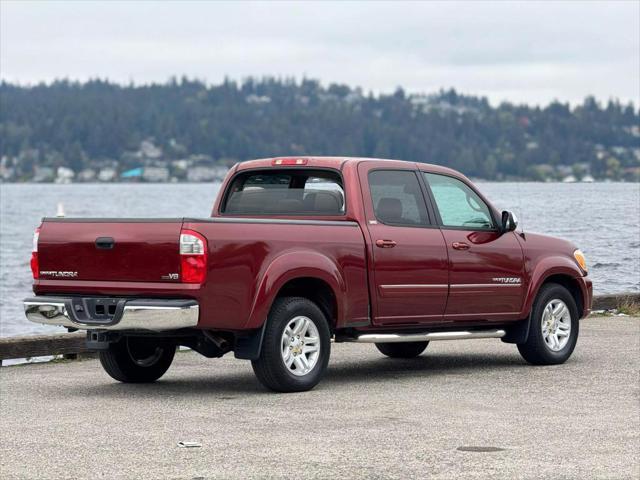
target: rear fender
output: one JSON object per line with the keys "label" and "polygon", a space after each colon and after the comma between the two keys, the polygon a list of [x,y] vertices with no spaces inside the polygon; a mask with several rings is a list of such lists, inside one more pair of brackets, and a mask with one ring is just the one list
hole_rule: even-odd
{"label": "rear fender", "polygon": [[273,260],[265,270],[260,280],[260,285],[252,305],[250,316],[244,327],[246,329],[255,329],[261,327],[265,321],[273,303],[280,290],[287,282],[299,278],[314,278],[326,282],[332,290],[336,299],[337,307],[337,323],[340,324],[344,314],[346,297],[345,293],[346,287],[341,271],[337,264],[329,258],[319,253],[308,250],[297,250],[284,253]]}

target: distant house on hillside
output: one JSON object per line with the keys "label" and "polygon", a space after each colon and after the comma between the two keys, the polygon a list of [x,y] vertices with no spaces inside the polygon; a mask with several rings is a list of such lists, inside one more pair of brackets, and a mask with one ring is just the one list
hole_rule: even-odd
{"label": "distant house on hillside", "polygon": [[169,179],[169,169],[164,167],[145,167],[143,170],[142,177],[144,181],[151,182],[167,182]]}
{"label": "distant house on hillside", "polygon": [[53,180],[54,176],[54,171],[52,168],[48,167],[36,166],[35,169],[33,179],[34,182],[48,182]]}
{"label": "distant house on hillside", "polygon": [[260,96],[255,94],[250,94],[245,99],[247,103],[252,104],[256,104],[260,105],[270,103],[272,99],[268,96],[264,95]]}
{"label": "distant house on hillside", "polygon": [[102,169],[101,169],[98,175],[98,180],[102,182],[108,182],[113,181],[115,177],[117,172],[114,168],[107,167]]}
{"label": "distant house on hillside", "polygon": [[96,178],[96,171],[90,168],[88,168],[79,172],[77,176],[77,180],[83,182],[90,182],[95,180]]}
{"label": "distant house on hillside", "polygon": [[16,173],[16,169],[12,165],[8,157],[3,155],[0,159],[0,179],[3,181],[10,181],[14,179]]}
{"label": "distant house on hillside", "polygon": [[191,182],[200,182],[221,181],[225,176],[228,170],[226,167],[216,166],[217,167],[196,166],[190,168],[187,172],[187,180]]}
{"label": "distant house on hillside", "polygon": [[124,180],[132,180],[136,181],[142,179],[143,169],[142,167],[138,167],[138,168],[131,169],[121,173],[120,178]]}
{"label": "distant house on hillside", "polygon": [[75,178],[75,173],[72,169],[65,167],[58,167],[57,171],[57,175],[55,181],[55,183],[63,184],[67,184],[72,183],[74,176]]}
{"label": "distant house on hillside", "polygon": [[163,153],[162,149],[158,147],[150,140],[145,140],[141,142],[138,154],[141,158],[152,159],[158,159],[162,157]]}

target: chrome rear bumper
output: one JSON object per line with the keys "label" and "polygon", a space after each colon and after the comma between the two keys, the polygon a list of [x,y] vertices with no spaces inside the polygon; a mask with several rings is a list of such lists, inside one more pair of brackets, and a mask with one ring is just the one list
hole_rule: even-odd
{"label": "chrome rear bumper", "polygon": [[[199,311],[199,305],[195,300],[157,299],[117,299],[57,297],[29,297],[23,301],[26,316],[31,322],[87,330],[107,330],[111,331],[132,330],[162,331],[196,327],[198,323]],[[105,313],[101,315],[88,312],[88,306],[95,308],[95,304],[103,304],[102,309]],[[109,314],[109,305],[113,306],[114,312]]]}

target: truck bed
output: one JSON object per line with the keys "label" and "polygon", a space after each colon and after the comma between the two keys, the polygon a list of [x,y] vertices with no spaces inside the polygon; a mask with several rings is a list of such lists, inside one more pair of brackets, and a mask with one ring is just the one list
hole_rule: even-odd
{"label": "truck bed", "polygon": [[[44,218],[40,229],[39,246],[40,278],[34,281],[34,292],[38,295],[96,295],[130,297],[194,299],[200,304],[199,329],[241,330],[255,328],[263,322],[268,312],[266,300],[272,290],[281,288],[289,278],[326,276],[328,268],[338,279],[335,286],[350,301],[336,306],[336,317],[345,326],[369,322],[366,254],[363,234],[358,223],[349,221],[304,220],[234,217],[217,217],[204,219],[187,218],[159,219]],[[193,230],[207,239],[207,276],[202,284],[183,283],[180,277],[179,239],[181,230]],[[303,258],[305,267],[292,270],[293,259],[298,266]]]}

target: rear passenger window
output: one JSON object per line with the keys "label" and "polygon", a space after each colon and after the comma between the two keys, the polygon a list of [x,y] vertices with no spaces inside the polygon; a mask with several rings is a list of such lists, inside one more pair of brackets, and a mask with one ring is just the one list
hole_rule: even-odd
{"label": "rear passenger window", "polygon": [[378,170],[369,173],[369,185],[375,213],[377,220],[387,225],[412,226],[425,225],[429,223],[423,195],[417,178],[414,172],[398,170]]}
{"label": "rear passenger window", "polygon": [[227,214],[246,215],[343,215],[345,211],[344,191],[341,176],[333,172],[302,169],[300,170],[247,172],[239,175],[233,182],[226,196],[226,200],[222,212]]}

